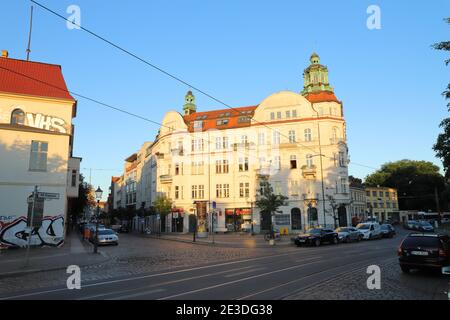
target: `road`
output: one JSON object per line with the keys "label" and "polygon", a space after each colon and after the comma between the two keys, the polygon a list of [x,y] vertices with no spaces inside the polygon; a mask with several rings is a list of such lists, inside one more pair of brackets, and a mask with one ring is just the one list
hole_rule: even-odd
{"label": "road", "polygon": [[[448,280],[440,275],[419,273],[403,276],[397,265],[396,251],[402,237],[398,236],[392,239],[375,240],[349,244],[325,245],[318,248],[307,247],[303,248],[290,247],[279,250],[271,250],[265,255],[222,262],[210,262],[190,267],[174,268],[130,276],[126,276],[96,281],[83,282],[81,290],[69,290],[62,286],[54,286],[10,294],[0,295],[0,299],[60,299],[81,300],[102,299],[122,300],[126,299],[183,300],[223,299],[227,300],[278,299],[307,299],[311,298],[334,299],[347,298],[341,294],[347,292],[348,298],[357,299],[447,299],[444,290],[448,288]],[[366,270],[369,265],[380,265],[382,276],[382,290],[369,290],[366,285],[367,275]],[[198,246],[196,250],[202,250],[202,246]]]}

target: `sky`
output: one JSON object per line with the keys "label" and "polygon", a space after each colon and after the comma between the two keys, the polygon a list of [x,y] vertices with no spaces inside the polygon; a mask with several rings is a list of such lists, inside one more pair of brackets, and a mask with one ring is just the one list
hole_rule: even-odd
{"label": "sky", "polygon": [[[442,167],[432,148],[440,131],[439,123],[448,114],[442,93],[449,82],[449,67],[443,65],[449,54],[431,49],[431,44],[449,39],[450,27],[443,20],[450,12],[450,1],[379,1],[375,0],[319,1],[205,0],[177,1],[37,0],[65,17],[72,15],[66,11],[71,4],[80,7],[82,25],[234,107],[255,105],[274,92],[285,90],[300,92],[303,88],[302,71],[308,66],[311,53],[315,51],[320,55],[322,64],[328,66],[330,82],[338,99],[343,101],[351,163],[348,170],[351,175],[363,178],[385,163],[402,159],[428,160]],[[80,30],[69,29],[64,21],[35,5],[30,60],[61,65],[70,90],[160,122],[168,110],[182,111],[184,96],[189,88]],[[154,124],[116,112],[83,99],[78,99],[78,113],[73,122],[76,127],[74,155],[82,157],[82,172],[95,187],[100,186],[106,199],[112,175],[121,175],[124,159],[140,148],[145,141],[153,141],[159,127]],[[11,58],[25,59],[29,24],[30,0],[0,0],[0,49],[8,49]],[[367,29],[367,9],[371,4],[380,7],[381,29]],[[196,92],[197,110],[224,109],[216,102]]]}

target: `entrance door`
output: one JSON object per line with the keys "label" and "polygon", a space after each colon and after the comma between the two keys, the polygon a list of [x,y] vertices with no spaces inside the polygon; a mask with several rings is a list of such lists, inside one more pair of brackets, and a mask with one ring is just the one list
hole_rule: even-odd
{"label": "entrance door", "polygon": [[291,222],[292,230],[300,230],[302,229],[301,218],[301,212],[299,208],[293,208],[291,211]]}
{"label": "entrance door", "polygon": [[345,207],[346,206],[340,206],[338,209],[338,215],[339,225],[340,227],[344,227],[348,226],[347,217],[347,211]]}
{"label": "entrance door", "polygon": [[261,211],[261,230],[265,230],[266,231],[270,230],[271,222],[271,217],[270,212],[265,211]]}

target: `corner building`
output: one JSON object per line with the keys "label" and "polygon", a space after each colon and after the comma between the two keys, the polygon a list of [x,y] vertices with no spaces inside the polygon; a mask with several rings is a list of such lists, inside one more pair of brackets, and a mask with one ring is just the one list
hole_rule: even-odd
{"label": "corner building", "polygon": [[195,225],[193,217],[198,216],[199,232],[209,230],[214,220],[214,231],[239,231],[243,224],[253,223],[255,232],[268,231],[270,224],[270,213],[262,212],[254,205],[258,197],[261,179],[268,179],[276,193],[283,194],[289,198],[287,206],[281,208],[274,218],[275,227],[293,233],[315,226],[333,227],[337,225],[346,226],[351,223],[349,206],[351,202],[348,181],[348,152],[342,103],[335,97],[334,90],[328,83],[328,68],[320,64],[318,54],[313,54],[310,59],[310,65],[304,72],[304,89],[301,93],[282,91],[270,95],[257,105],[204,112],[197,111],[194,95],[190,91],[186,95],[182,114],[176,111],[167,111],[155,141],[150,145],[144,159],[150,166],[149,175],[152,181],[150,203],[159,195],[166,194],[174,203],[173,212],[165,220],[166,229],[175,232],[192,232]]}

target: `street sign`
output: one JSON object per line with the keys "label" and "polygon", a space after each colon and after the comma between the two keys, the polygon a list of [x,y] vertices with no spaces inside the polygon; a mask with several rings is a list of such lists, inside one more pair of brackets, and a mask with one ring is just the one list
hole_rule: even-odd
{"label": "street sign", "polygon": [[60,194],[58,193],[52,193],[42,192],[38,192],[38,198],[44,199],[47,200],[59,200],[60,198]]}

